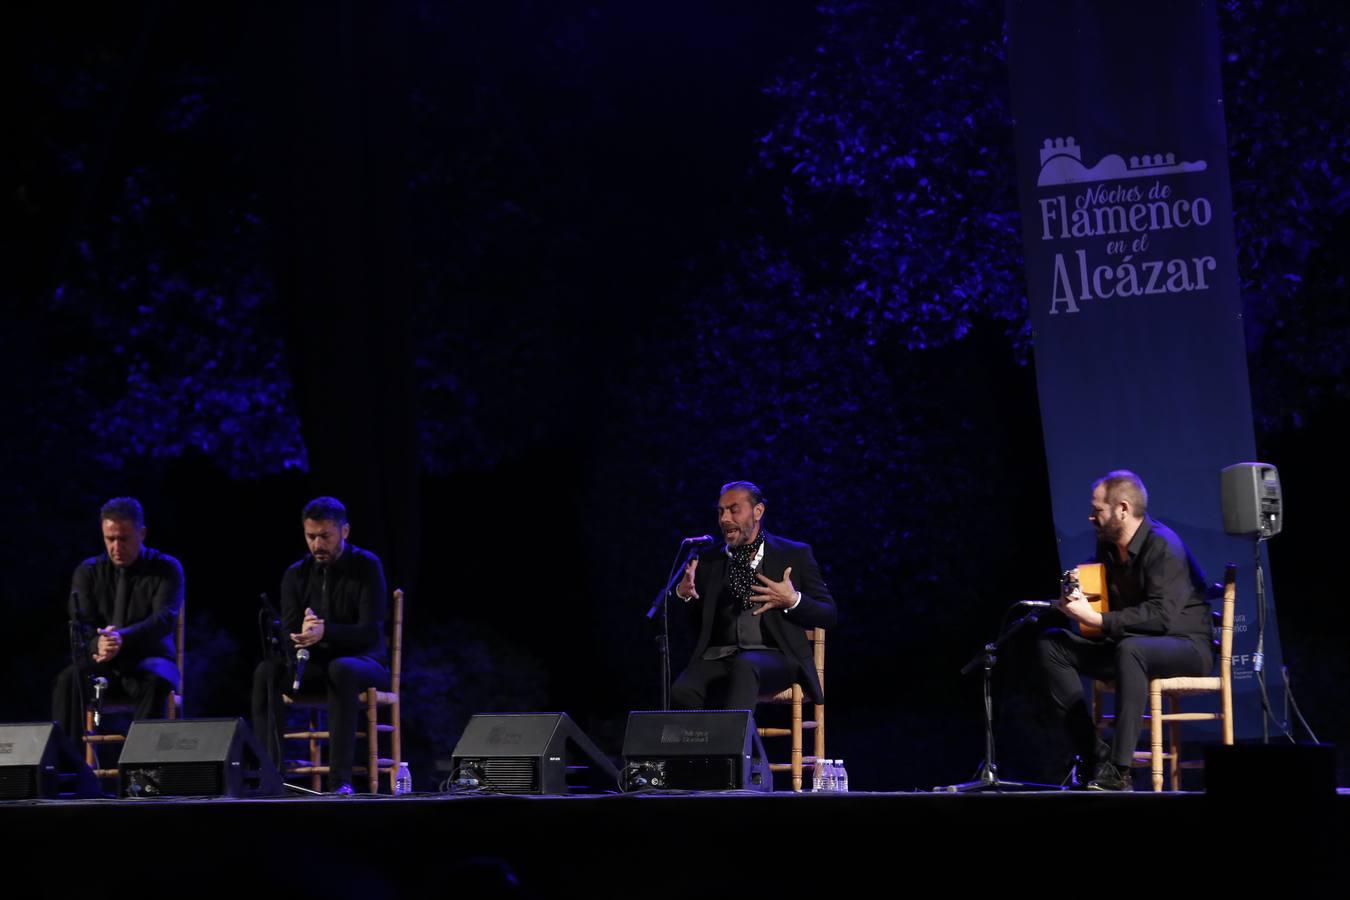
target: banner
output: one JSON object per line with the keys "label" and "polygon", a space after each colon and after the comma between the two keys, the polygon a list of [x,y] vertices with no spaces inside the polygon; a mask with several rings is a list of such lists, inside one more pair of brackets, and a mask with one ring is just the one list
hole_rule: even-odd
{"label": "banner", "polygon": [[[1139,474],[1150,491],[1149,513],[1178,532],[1213,582],[1230,560],[1240,566],[1234,659],[1235,716],[1239,737],[1262,733],[1255,669],[1256,618],[1253,540],[1225,536],[1221,518],[1220,469],[1256,457],[1233,227],[1214,2],[1182,0],[1119,3],[1096,0],[1008,0],[1009,50],[1019,187],[1037,380],[1061,564],[1068,568],[1093,553],[1094,533],[1088,520],[1090,484],[1108,471],[1124,467]],[[1283,685],[1278,637],[1272,614],[1266,636],[1264,668],[1277,714]]]}

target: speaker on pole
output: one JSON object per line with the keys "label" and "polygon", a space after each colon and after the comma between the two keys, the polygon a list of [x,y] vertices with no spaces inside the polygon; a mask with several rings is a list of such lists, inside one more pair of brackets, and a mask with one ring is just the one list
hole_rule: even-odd
{"label": "speaker on pole", "polygon": [[78,749],[55,722],[0,724],[0,800],[95,798],[102,796],[98,779],[86,763]]}
{"label": "speaker on pole", "polygon": [[478,789],[489,792],[556,795],[611,792],[618,789],[618,773],[615,767],[565,713],[514,713],[510,714],[480,714],[472,716],[452,754],[452,781],[458,789]]}
{"label": "speaker on pole", "polygon": [[630,713],[623,746],[625,789],[724,790],[772,791],[771,771],[750,710],[696,710],[692,711],[635,711]]}
{"label": "speaker on pole", "polygon": [[1278,470],[1272,465],[1256,462],[1232,464],[1221,471],[1222,510],[1225,533],[1237,536],[1254,536],[1264,539],[1278,535],[1282,526],[1282,497]]}
{"label": "speaker on pole", "polygon": [[244,721],[238,718],[215,719],[141,720],[132,722],[119,762],[120,796],[138,798],[181,796],[213,796],[250,797],[274,796],[282,793],[281,777]]}

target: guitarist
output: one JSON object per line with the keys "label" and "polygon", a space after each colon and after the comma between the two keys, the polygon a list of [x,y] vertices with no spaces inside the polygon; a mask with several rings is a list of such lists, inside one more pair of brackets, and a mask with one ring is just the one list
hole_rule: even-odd
{"label": "guitarist", "polygon": [[[1038,642],[1039,663],[1046,676],[1052,709],[1084,764],[1094,765],[1088,790],[1121,791],[1131,790],[1130,763],[1141,728],[1150,678],[1209,674],[1213,666],[1212,625],[1205,576],[1181,540],[1171,529],[1147,516],[1148,493],[1138,475],[1118,469],[1097,480],[1092,487],[1090,520],[1097,535],[1095,562],[1103,563],[1111,612],[1097,612],[1077,588],[1061,596],[1058,607],[1075,623],[1101,629],[1101,637],[1093,640],[1071,630],[1057,628],[1044,631]],[[1082,677],[1116,682],[1116,727],[1109,747],[1096,735],[1084,696]]]}

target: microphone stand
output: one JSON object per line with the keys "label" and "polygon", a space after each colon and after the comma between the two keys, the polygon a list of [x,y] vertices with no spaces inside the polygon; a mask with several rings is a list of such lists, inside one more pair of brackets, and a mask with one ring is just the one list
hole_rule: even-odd
{"label": "microphone stand", "polygon": [[960,674],[966,675],[978,668],[983,669],[983,710],[985,733],[985,755],[976,780],[933,788],[934,792],[965,793],[992,791],[1064,791],[1064,786],[1000,780],[998,774],[995,752],[992,694],[992,671],[997,662],[997,653],[1004,644],[1025,627],[1036,622],[1044,609],[1054,605],[1045,601],[1029,601],[1034,607],[1000,634],[995,641],[984,645],[961,670]]}
{"label": "microphone stand", "polygon": [[[285,635],[281,620],[281,615],[266,593],[261,593],[260,598],[259,620],[262,625],[264,644],[264,654],[267,659],[290,662],[283,649]],[[270,674],[268,685],[268,733],[265,737],[268,748],[274,751],[271,756],[278,770],[285,774],[284,746],[278,733],[281,729],[276,728],[278,711],[277,702],[278,691],[274,679],[278,677],[275,665]]]}
{"label": "microphone stand", "polygon": [[[1264,647],[1268,613],[1268,604],[1261,553],[1261,546],[1267,539],[1258,533],[1254,543],[1254,568],[1256,587],[1257,631],[1257,644],[1253,656],[1253,667],[1259,691],[1262,715],[1262,744],[1270,743],[1270,724],[1273,720],[1284,736],[1291,741],[1295,741],[1287,711],[1283,721],[1276,717],[1268,694],[1264,656]],[[1284,674],[1285,681],[1287,693],[1287,674]]]}
{"label": "microphone stand", "polygon": [[[82,721],[86,709],[84,685],[86,667],[85,662],[85,646],[89,633],[89,624],[85,620],[80,604],[80,597],[78,591],[71,591],[70,610],[71,617],[68,621],[68,638],[71,662],[73,672],[72,677]],[[81,734],[65,736],[77,745],[82,743],[83,733],[83,726],[80,727]],[[60,723],[64,729],[65,723]]]}
{"label": "microphone stand", "polygon": [[697,543],[682,542],[673,567],[665,585],[657,594],[645,615],[646,619],[651,620],[660,614],[660,626],[656,641],[659,653],[661,709],[667,711],[670,707],[671,668],[670,661],[668,602],[670,593],[681,578],[685,569],[700,547]]}

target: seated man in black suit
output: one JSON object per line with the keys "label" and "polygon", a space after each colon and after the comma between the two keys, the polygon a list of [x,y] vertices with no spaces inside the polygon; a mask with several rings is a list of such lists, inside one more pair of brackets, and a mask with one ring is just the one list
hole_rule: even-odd
{"label": "seated man in black suit", "polygon": [[[1148,698],[1150,678],[1208,674],[1213,664],[1211,611],[1205,578],[1198,564],[1176,533],[1147,514],[1148,493],[1140,477],[1127,470],[1116,470],[1098,479],[1092,486],[1090,519],[1097,537],[1095,561],[1104,564],[1111,611],[1097,612],[1078,589],[1061,597],[1060,607],[1072,621],[1102,630],[1101,639],[1091,639],[1066,629],[1051,629],[1040,635],[1038,650],[1053,714],[1072,742],[1081,761],[1094,769],[1088,790],[1123,791],[1131,790],[1131,764]],[[1109,747],[1096,736],[1082,687],[1083,676],[1116,681],[1115,731]]]}
{"label": "seated man in black suit", "polygon": [[53,692],[52,716],[76,743],[84,732],[84,705],[93,698],[92,680],[104,678],[111,697],[128,697],[135,705],[134,718],[162,718],[169,695],[181,683],[176,661],[175,629],[184,598],[184,573],[177,559],[144,545],[146,532],[142,505],[132,497],[111,498],[99,511],[106,553],[82,561],[73,573],[69,614],[85,633],[77,637],[79,660],[59,673]]}
{"label": "seated man in black suit", "polygon": [[836,607],[809,546],[768,534],[761,528],[766,505],[762,491],[750,481],[734,481],[723,486],[716,510],[725,547],[703,550],[687,567],[675,593],[686,604],[698,637],[691,661],[672,687],[672,705],[677,709],[721,708],[754,710],[759,695],[777,693],[796,681],[802,683],[814,702],[824,702],[805,628],[831,628],[837,620]]}
{"label": "seated man in black suit", "polygon": [[387,610],[386,582],[379,557],[348,542],[350,530],[346,508],[334,497],[319,497],[307,504],[301,517],[309,553],[286,570],[281,587],[281,620],[291,643],[287,658],[263,660],[255,671],[252,702],[254,729],[279,767],[285,764],[280,751],[285,717],[280,694],[292,687],[298,651],[309,653],[300,675],[300,692],[325,691],[328,711],[330,790],[338,794],[353,794],[351,783],[357,718],[357,695],[369,687],[388,691],[390,677],[383,628]]}

